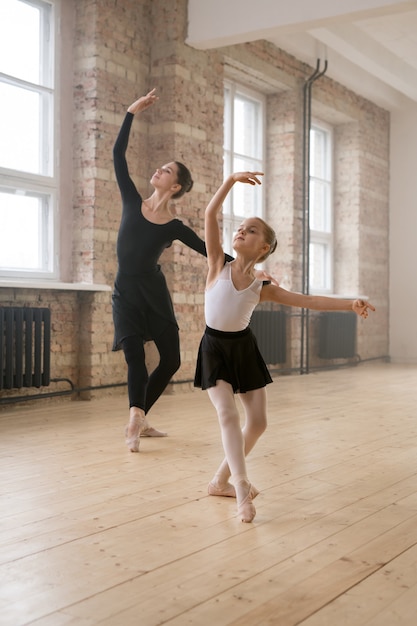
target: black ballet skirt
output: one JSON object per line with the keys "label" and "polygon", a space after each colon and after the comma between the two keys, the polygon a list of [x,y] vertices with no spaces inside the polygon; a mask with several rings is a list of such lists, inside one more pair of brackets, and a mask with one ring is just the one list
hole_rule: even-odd
{"label": "black ballet skirt", "polygon": [[113,351],[120,350],[123,339],[130,336],[139,336],[144,342],[149,341],[159,336],[170,323],[178,327],[170,294],[168,290],[165,277],[158,265],[155,270],[135,275],[125,275],[119,271],[116,278],[112,299],[112,309],[115,333],[114,332]]}
{"label": "black ballet skirt", "polygon": [[242,331],[234,332],[224,332],[206,327],[205,332],[201,340],[198,353],[194,383],[194,386],[205,390],[216,385],[216,381],[221,379],[231,384],[234,393],[242,393],[264,387],[268,384],[273,382],[267,367],[259,350],[255,336],[249,327]]}

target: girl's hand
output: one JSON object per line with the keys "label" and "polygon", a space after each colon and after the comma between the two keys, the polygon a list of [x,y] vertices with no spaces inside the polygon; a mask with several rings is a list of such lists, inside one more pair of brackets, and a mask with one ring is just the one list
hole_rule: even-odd
{"label": "girl's hand", "polygon": [[258,177],[264,175],[263,172],[252,172],[246,171],[248,172],[237,172],[231,175],[234,182],[239,182],[248,183],[252,185],[261,184],[261,182]]}
{"label": "girl's hand", "polygon": [[370,311],[375,311],[375,307],[371,304],[366,301],[359,299],[353,301],[352,306],[353,311],[363,318],[366,319],[368,316],[368,309],[372,310]]}
{"label": "girl's hand", "polygon": [[154,104],[159,98],[155,93],[157,88],[154,88],[144,96],[141,97],[133,103],[128,107],[128,112],[135,114],[144,110],[148,108]]}

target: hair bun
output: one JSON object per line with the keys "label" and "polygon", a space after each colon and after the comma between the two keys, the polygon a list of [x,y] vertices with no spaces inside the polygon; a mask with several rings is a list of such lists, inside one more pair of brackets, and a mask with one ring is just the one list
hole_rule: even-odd
{"label": "hair bun", "polygon": [[173,195],[173,199],[180,198],[183,194],[188,192],[192,190],[193,185],[193,181],[189,169],[182,163],[178,161],[175,161],[178,169],[177,177],[177,181],[181,186],[180,191]]}

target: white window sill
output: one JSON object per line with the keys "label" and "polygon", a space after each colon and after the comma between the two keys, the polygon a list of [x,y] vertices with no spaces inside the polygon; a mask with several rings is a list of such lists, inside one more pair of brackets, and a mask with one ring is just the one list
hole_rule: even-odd
{"label": "white window sill", "polygon": [[102,284],[78,283],[70,283],[36,280],[0,279],[0,288],[27,289],[55,290],[72,291],[91,291],[95,292],[104,291],[112,292],[112,287]]}

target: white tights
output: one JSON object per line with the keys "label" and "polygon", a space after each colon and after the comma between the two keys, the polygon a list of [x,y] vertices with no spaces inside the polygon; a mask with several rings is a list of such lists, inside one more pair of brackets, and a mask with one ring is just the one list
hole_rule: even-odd
{"label": "white tights", "polygon": [[221,433],[222,442],[225,454],[225,458],[220,465],[212,482],[222,485],[226,484],[231,476],[235,485],[243,481],[248,482],[245,457],[253,448],[259,438],[266,428],[267,423],[266,412],[266,387],[239,394],[245,412],[245,423],[242,429],[240,425],[240,417],[231,385],[223,380],[218,380],[216,386],[207,390],[210,399],[217,412]]}

